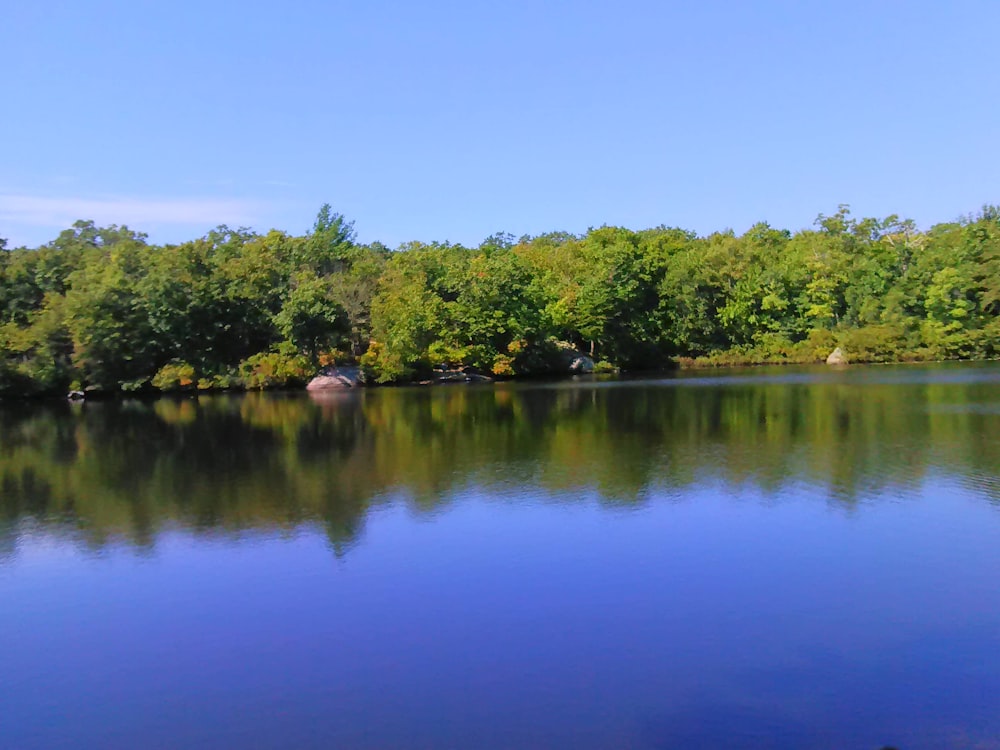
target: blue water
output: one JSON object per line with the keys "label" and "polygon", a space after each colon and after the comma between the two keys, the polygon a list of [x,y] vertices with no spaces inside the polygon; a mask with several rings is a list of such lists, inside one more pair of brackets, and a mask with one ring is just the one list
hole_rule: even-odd
{"label": "blue water", "polygon": [[[138,479],[123,468],[96,467],[101,449],[86,440],[90,420],[125,420],[118,407],[53,413],[5,434],[6,489],[24,500],[16,513],[8,509],[0,566],[0,748],[882,748],[1000,748],[1000,491],[988,464],[996,452],[998,414],[973,408],[1000,391],[993,369],[940,387],[981,389],[919,400],[913,392],[890,396],[857,382],[848,401],[869,413],[886,400],[934,429],[844,433],[842,425],[795,439],[773,454],[766,417],[736,439],[736,427],[695,429],[675,443],[655,440],[649,423],[595,428],[601,404],[530,427],[539,442],[513,446],[509,431],[466,419],[495,389],[397,393],[365,405],[361,447],[332,449],[317,426],[331,422],[330,408],[296,396],[257,404],[302,411],[267,423],[284,437],[258,441],[253,479],[274,505],[260,511],[261,498],[230,498],[212,514],[185,506],[183,467],[158,456]],[[877,471],[847,485],[833,470],[846,438],[889,445]],[[347,491],[337,481],[358,483],[358,475],[389,478],[364,493],[365,504],[348,535],[331,533]],[[439,443],[406,404],[415,399],[444,411],[457,434]],[[711,423],[703,384],[683,394],[693,424]],[[823,420],[821,381],[805,381],[802,407],[812,420]],[[241,478],[230,471],[212,480],[208,461],[190,468],[219,494]],[[207,405],[208,415],[174,420],[165,429],[209,429],[223,418]],[[510,399],[527,414],[544,387],[511,389]],[[23,471],[39,456],[51,458],[49,486],[36,463],[28,500]],[[655,415],[662,384],[629,382],[619,393],[646,389]],[[63,428],[75,436],[75,454],[48,441]],[[322,483],[296,484],[315,466],[332,467]],[[385,415],[398,413],[403,437],[388,439]],[[632,472],[638,459],[647,472],[639,483],[607,475]],[[429,444],[401,456],[407,435]],[[147,404],[132,406],[141,420],[158,414]],[[303,438],[323,447],[303,460]],[[249,426],[247,402],[232,407]],[[747,387],[744,377],[711,388]],[[961,450],[979,459],[956,463]]]}

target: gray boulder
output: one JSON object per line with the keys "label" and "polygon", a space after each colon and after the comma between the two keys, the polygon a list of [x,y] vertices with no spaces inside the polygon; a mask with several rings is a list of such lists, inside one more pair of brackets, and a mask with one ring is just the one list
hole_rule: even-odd
{"label": "gray boulder", "polygon": [[848,364],[848,360],[839,346],[827,357],[826,362],[827,365],[844,365]]}
{"label": "gray boulder", "polygon": [[358,366],[326,367],[306,385],[306,389],[310,391],[339,390],[357,387],[364,385],[361,370]]}
{"label": "gray boulder", "polygon": [[558,350],[559,358],[560,371],[577,374],[594,372],[594,362],[592,358],[575,348],[571,343],[563,341],[557,341],[556,346]]}

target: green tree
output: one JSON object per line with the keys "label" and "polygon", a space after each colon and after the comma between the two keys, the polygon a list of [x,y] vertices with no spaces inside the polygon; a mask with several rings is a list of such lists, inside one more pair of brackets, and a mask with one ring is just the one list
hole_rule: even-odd
{"label": "green tree", "polygon": [[490,246],[469,261],[458,296],[452,307],[452,316],[460,344],[471,352],[466,363],[502,374],[513,374],[513,358],[527,347],[535,345],[546,337],[548,331],[543,322],[543,298],[530,267],[510,250]]}
{"label": "green tree", "polygon": [[120,243],[102,255],[102,262],[89,264],[71,275],[71,286],[66,296],[66,318],[74,344],[74,362],[87,382],[106,388],[115,388],[151,377],[163,363],[165,354],[161,342],[155,338],[146,309],[136,291],[144,272],[144,247],[138,244]]}
{"label": "green tree", "polygon": [[350,333],[350,322],[344,308],[332,298],[330,283],[309,271],[302,271],[293,276],[290,291],[275,319],[275,323],[282,336],[313,362],[317,362],[319,354],[336,348]]}

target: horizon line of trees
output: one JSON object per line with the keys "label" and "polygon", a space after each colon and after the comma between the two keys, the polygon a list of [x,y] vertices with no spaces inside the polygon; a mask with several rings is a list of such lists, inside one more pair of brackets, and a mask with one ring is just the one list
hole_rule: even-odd
{"label": "horizon line of trees", "polygon": [[371,383],[401,382],[441,367],[470,367],[504,377],[558,371],[568,343],[609,368],[652,369],[674,365],[820,361],[838,345],[852,361],[891,361],[994,357],[1000,354],[1000,207],[985,205],[979,213],[923,231],[900,217],[854,219],[844,204],[831,216],[820,214],[813,228],[792,233],[760,222],[738,236],[731,229],[703,236],[666,225],[640,231],[606,225],[579,235],[562,232],[520,237],[498,232],[474,248],[446,243],[407,242],[396,249],[357,242],[353,224],[324,204],[310,232],[301,236],[220,226],[203,237],[179,244],[155,245],[129,227],[80,221],[39,248],[11,248],[0,238],[0,394],[35,395],[88,387],[111,391],[282,387],[307,381],[323,364],[358,362]]}

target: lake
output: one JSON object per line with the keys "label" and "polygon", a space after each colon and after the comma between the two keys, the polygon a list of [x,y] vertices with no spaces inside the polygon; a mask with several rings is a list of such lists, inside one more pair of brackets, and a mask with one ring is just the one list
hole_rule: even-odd
{"label": "lake", "polygon": [[0,406],[0,748],[684,748],[1000,748],[1000,363],[683,373],[663,378],[366,390],[326,395],[265,394],[93,403],[6,403]]}

